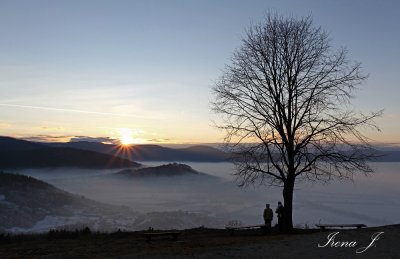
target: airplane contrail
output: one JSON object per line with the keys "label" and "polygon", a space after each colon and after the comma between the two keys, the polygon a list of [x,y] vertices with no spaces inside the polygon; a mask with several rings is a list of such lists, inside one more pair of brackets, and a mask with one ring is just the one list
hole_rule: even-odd
{"label": "airplane contrail", "polygon": [[[50,107],[40,106],[22,105],[12,104],[8,104],[0,103],[0,106],[19,108],[39,109],[53,111],[69,112],[80,113],[91,114],[102,115],[106,115],[124,117],[145,118],[149,119],[152,117],[148,116],[144,116],[128,114],[121,114],[115,113],[101,112],[82,110],[70,109],[60,108]],[[158,118],[154,118],[153,116],[153,119],[160,119]]]}

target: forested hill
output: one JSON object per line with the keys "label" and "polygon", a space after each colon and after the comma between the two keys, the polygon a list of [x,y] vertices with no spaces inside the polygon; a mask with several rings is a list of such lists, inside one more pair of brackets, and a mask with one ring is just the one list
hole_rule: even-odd
{"label": "forested hill", "polygon": [[[76,217],[76,212],[80,215],[102,215],[102,217],[109,215],[117,215],[122,209],[116,206],[105,205],[85,198],[81,196],[74,195],[56,188],[53,186],[44,182],[28,176],[0,172],[0,232],[12,228],[32,228],[39,222],[43,220],[47,217],[51,223],[58,217],[64,217],[60,220]],[[123,211],[125,216],[127,211]]]}

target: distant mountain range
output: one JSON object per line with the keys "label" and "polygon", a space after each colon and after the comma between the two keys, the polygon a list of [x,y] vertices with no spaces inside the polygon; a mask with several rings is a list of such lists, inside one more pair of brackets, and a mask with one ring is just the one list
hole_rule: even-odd
{"label": "distant mountain range", "polygon": [[135,161],[167,161],[171,162],[180,161],[203,162],[219,162],[228,161],[230,157],[229,154],[213,147],[201,145],[184,148],[169,148],[156,145],[135,145],[122,147],[118,145],[84,141],[80,142],[52,143],[44,144],[53,147],[66,147],[94,151],[117,156]]}
{"label": "distant mountain range", "polygon": [[[139,163],[132,161],[155,161],[178,162],[219,162],[230,161],[231,156],[227,153],[215,148],[208,146],[193,146],[185,148],[169,148],[156,145],[135,145],[122,147],[118,145],[84,141],[80,142],[56,143],[40,143],[27,141],[8,137],[0,137],[0,169],[15,168],[33,168],[56,167],[103,168],[117,168],[140,167]],[[387,150],[378,152],[379,156],[373,160],[377,162],[400,162],[400,150]]]}
{"label": "distant mountain range", "polygon": [[[205,145],[196,145],[184,148],[175,148],[165,147],[158,145],[134,145],[121,148],[119,145],[110,144],[106,144],[95,142],[80,141],[78,142],[56,143],[42,143],[45,145],[52,147],[67,147],[98,152],[106,154],[114,155],[134,161],[151,161],[180,162],[224,162],[233,160],[233,156],[230,154],[213,147]],[[378,157],[377,157],[372,161],[381,162],[400,162],[400,149],[386,149],[381,146],[376,147]]]}
{"label": "distant mountain range", "polygon": [[394,151],[379,151],[379,154],[380,156],[374,159],[374,161],[379,162],[400,162],[400,151],[396,150],[392,150]]}
{"label": "distant mountain range", "polygon": [[93,151],[67,147],[52,147],[47,145],[6,137],[0,137],[0,169],[7,169],[32,168],[45,168],[68,167],[88,168],[91,169],[114,168],[139,167],[140,164],[127,159],[111,155]]}

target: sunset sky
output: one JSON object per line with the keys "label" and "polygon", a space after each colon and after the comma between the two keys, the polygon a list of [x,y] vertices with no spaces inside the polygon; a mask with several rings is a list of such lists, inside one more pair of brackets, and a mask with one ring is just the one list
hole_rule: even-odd
{"label": "sunset sky", "polygon": [[223,134],[212,126],[212,120],[218,119],[210,112],[211,87],[220,74],[235,48],[240,46],[240,40],[246,28],[253,22],[261,21],[266,11],[275,11],[283,15],[305,16],[311,14],[315,23],[329,32],[335,47],[344,46],[348,48],[350,58],[362,62],[364,71],[370,75],[353,101],[356,110],[365,112],[385,109],[384,116],[377,120],[382,132],[366,132],[377,142],[400,143],[400,89],[399,85],[400,51],[400,1],[281,1],[236,1],[228,0],[192,1],[188,0],[176,1],[131,1],[71,0],[61,1],[1,0],[0,8],[0,135],[19,137],[37,140],[67,141],[71,139],[106,141],[123,137],[129,142],[140,143],[208,143],[221,142]]}

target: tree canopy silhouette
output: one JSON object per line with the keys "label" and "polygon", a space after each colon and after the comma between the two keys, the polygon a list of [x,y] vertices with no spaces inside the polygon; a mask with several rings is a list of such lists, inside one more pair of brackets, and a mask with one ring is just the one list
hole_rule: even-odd
{"label": "tree canopy silhouette", "polygon": [[355,89],[367,78],[360,69],[360,63],[347,59],[347,50],[343,48],[333,50],[329,35],[319,27],[314,26],[311,17],[299,18],[286,18],[268,13],[262,23],[254,24],[247,29],[240,47],[234,51],[230,64],[226,66],[213,88],[214,100],[212,104],[213,111],[220,115],[221,121],[216,126],[226,131],[225,142],[228,149],[236,155],[236,172],[241,186],[258,183],[282,186],[285,211],[284,227],[289,232],[293,227],[292,214],[294,185],[299,179],[328,181],[335,178],[351,178],[354,173],[359,172],[367,174],[372,171],[367,162],[373,156],[368,139],[360,130],[364,127],[372,127],[379,130],[373,121],[382,112],[373,112],[367,115],[353,111],[350,101]]}

